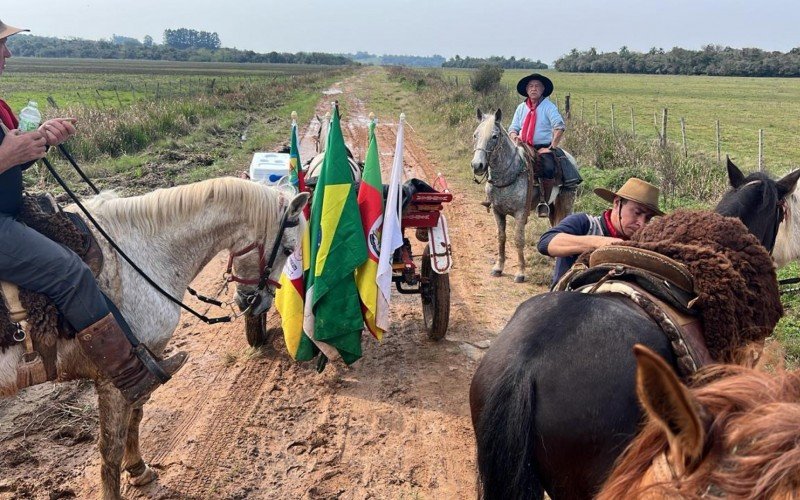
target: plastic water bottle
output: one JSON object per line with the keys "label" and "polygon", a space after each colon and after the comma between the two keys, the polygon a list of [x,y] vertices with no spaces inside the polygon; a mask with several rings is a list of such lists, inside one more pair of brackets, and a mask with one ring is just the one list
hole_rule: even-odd
{"label": "plastic water bottle", "polygon": [[24,132],[37,130],[41,122],[42,117],[36,101],[30,100],[27,105],[27,106],[22,109],[19,116],[19,130]]}

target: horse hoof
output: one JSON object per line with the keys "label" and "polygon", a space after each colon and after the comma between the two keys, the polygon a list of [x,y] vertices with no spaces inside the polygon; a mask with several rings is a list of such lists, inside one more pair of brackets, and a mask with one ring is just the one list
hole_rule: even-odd
{"label": "horse hoof", "polygon": [[130,476],[128,480],[129,484],[133,486],[142,486],[150,483],[157,479],[157,474],[149,465],[145,465],[145,469],[144,472],[137,476]]}
{"label": "horse hoof", "polygon": [[525,282],[526,278],[524,275],[516,275],[514,279],[514,282],[517,283],[521,283]]}
{"label": "horse hoof", "polygon": [[502,270],[493,269],[491,272],[491,276],[494,277],[500,277],[502,274]]}

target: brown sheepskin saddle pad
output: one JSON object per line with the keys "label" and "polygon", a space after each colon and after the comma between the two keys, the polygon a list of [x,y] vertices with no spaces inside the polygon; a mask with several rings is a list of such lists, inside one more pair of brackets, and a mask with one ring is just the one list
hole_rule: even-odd
{"label": "brown sheepskin saddle pad", "polygon": [[[636,248],[665,256],[675,262],[655,273],[658,278],[670,277],[667,293],[658,295],[658,299],[678,306],[679,312],[696,315],[701,321],[705,344],[712,359],[717,362],[735,362],[743,350],[752,344],[762,343],[771,333],[783,313],[774,262],[768,252],[740,220],[708,211],[679,210],[670,214],[655,218],[629,241],[618,243],[620,247]],[[580,267],[589,268],[592,254],[588,253],[579,258],[574,274],[579,274]],[[693,286],[688,290],[689,281],[681,281],[685,269]]]}
{"label": "brown sheepskin saddle pad", "polygon": [[[72,250],[82,258],[97,277],[102,269],[103,261],[102,251],[83,219],[76,214],[62,211],[52,196],[46,193],[33,195],[26,194],[23,198],[23,203],[18,219],[36,231]],[[27,312],[28,333],[39,346],[55,346],[56,338],[73,338],[75,333],[69,325],[61,319],[55,306],[47,297],[24,289],[18,289],[18,302],[12,297],[2,296],[0,302],[0,352],[20,342],[19,324],[10,318],[9,303],[16,310],[21,305]],[[3,289],[8,290],[17,286],[12,284],[4,284]]]}

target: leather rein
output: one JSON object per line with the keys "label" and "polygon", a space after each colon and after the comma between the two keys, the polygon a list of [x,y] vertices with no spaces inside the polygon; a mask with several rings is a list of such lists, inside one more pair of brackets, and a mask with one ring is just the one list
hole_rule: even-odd
{"label": "leather rein", "polygon": [[[255,242],[238,251],[231,253],[226,270],[224,274],[225,282],[219,293],[223,291],[230,282],[234,281],[242,284],[257,285],[256,291],[248,296],[247,303],[248,307],[240,313],[212,318],[198,312],[167,292],[151,278],[122,250],[85,207],[80,200],[54,168],[47,158],[42,158],[43,163],[54,178],[76,204],[84,215],[111,246],[142,278],[164,297],[209,325],[229,321],[247,313],[258,304],[260,298],[259,293],[265,290],[274,297],[276,288],[280,288],[280,284],[270,278],[279,247],[286,229],[299,225],[299,220],[289,221],[285,210],[282,216],[279,230],[274,240],[269,258],[264,260],[264,245],[260,242]],[[259,249],[259,277],[255,279],[247,279],[236,276],[232,273],[233,259],[248,253],[255,249]],[[99,195],[99,190],[91,183],[72,157],[61,144],[59,150],[89,185],[95,193]],[[218,300],[200,295],[188,286],[188,292],[203,302],[218,306],[226,305]]]}

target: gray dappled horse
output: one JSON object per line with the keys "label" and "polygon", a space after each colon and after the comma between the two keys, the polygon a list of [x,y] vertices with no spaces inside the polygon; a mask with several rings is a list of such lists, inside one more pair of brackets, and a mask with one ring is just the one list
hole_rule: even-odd
{"label": "gray dappled horse", "polygon": [[[474,133],[474,154],[471,164],[475,178],[486,176],[487,180],[485,189],[492,208],[498,230],[498,257],[491,272],[492,276],[501,276],[505,265],[506,217],[510,215],[516,220],[515,243],[518,255],[518,270],[515,276],[515,282],[519,283],[525,281],[525,228],[529,214],[527,203],[528,179],[523,149],[515,144],[501,124],[501,110],[497,110],[495,114],[483,114],[479,108],[477,114],[479,124]],[[566,189],[555,186],[551,193],[549,218],[551,227],[557,224],[571,212],[575,199],[575,189]],[[535,203],[539,198],[539,187],[535,185],[531,200]],[[565,152],[570,161],[575,164],[574,158]]]}
{"label": "gray dappled horse", "polygon": [[[106,191],[84,203],[116,242],[148,275],[173,297],[183,297],[185,289],[213,257],[225,249],[234,255],[232,272],[249,282],[237,284],[236,302],[242,306],[255,294],[259,299],[248,313],[258,317],[271,307],[275,291],[271,284],[261,291],[252,282],[266,273],[273,284],[279,279],[286,259],[300,243],[306,224],[300,213],[310,197],[306,192],[296,195],[250,181],[226,177],[156,191],[140,196],[121,199]],[[65,380],[79,378],[94,379],[98,396],[100,430],[98,444],[101,455],[102,499],[120,499],[120,470],[129,472],[129,482],[136,486],[146,484],[156,479],[156,472],[142,460],[139,445],[139,428],[143,415],[142,404],[130,405],[108,379],[102,377],[93,363],[83,354],[75,339],[58,339],[58,378]],[[120,309],[138,338],[157,354],[162,352],[180,321],[180,308],[153,288],[128,265],[124,264],[105,240],[98,237],[104,256],[104,266],[98,278],[99,285]],[[23,353],[23,345],[18,345],[0,352],[0,394],[14,394],[16,382],[16,367]],[[274,251],[276,256],[271,269],[266,267],[266,258]],[[282,217],[288,222],[285,231],[280,233]]]}

